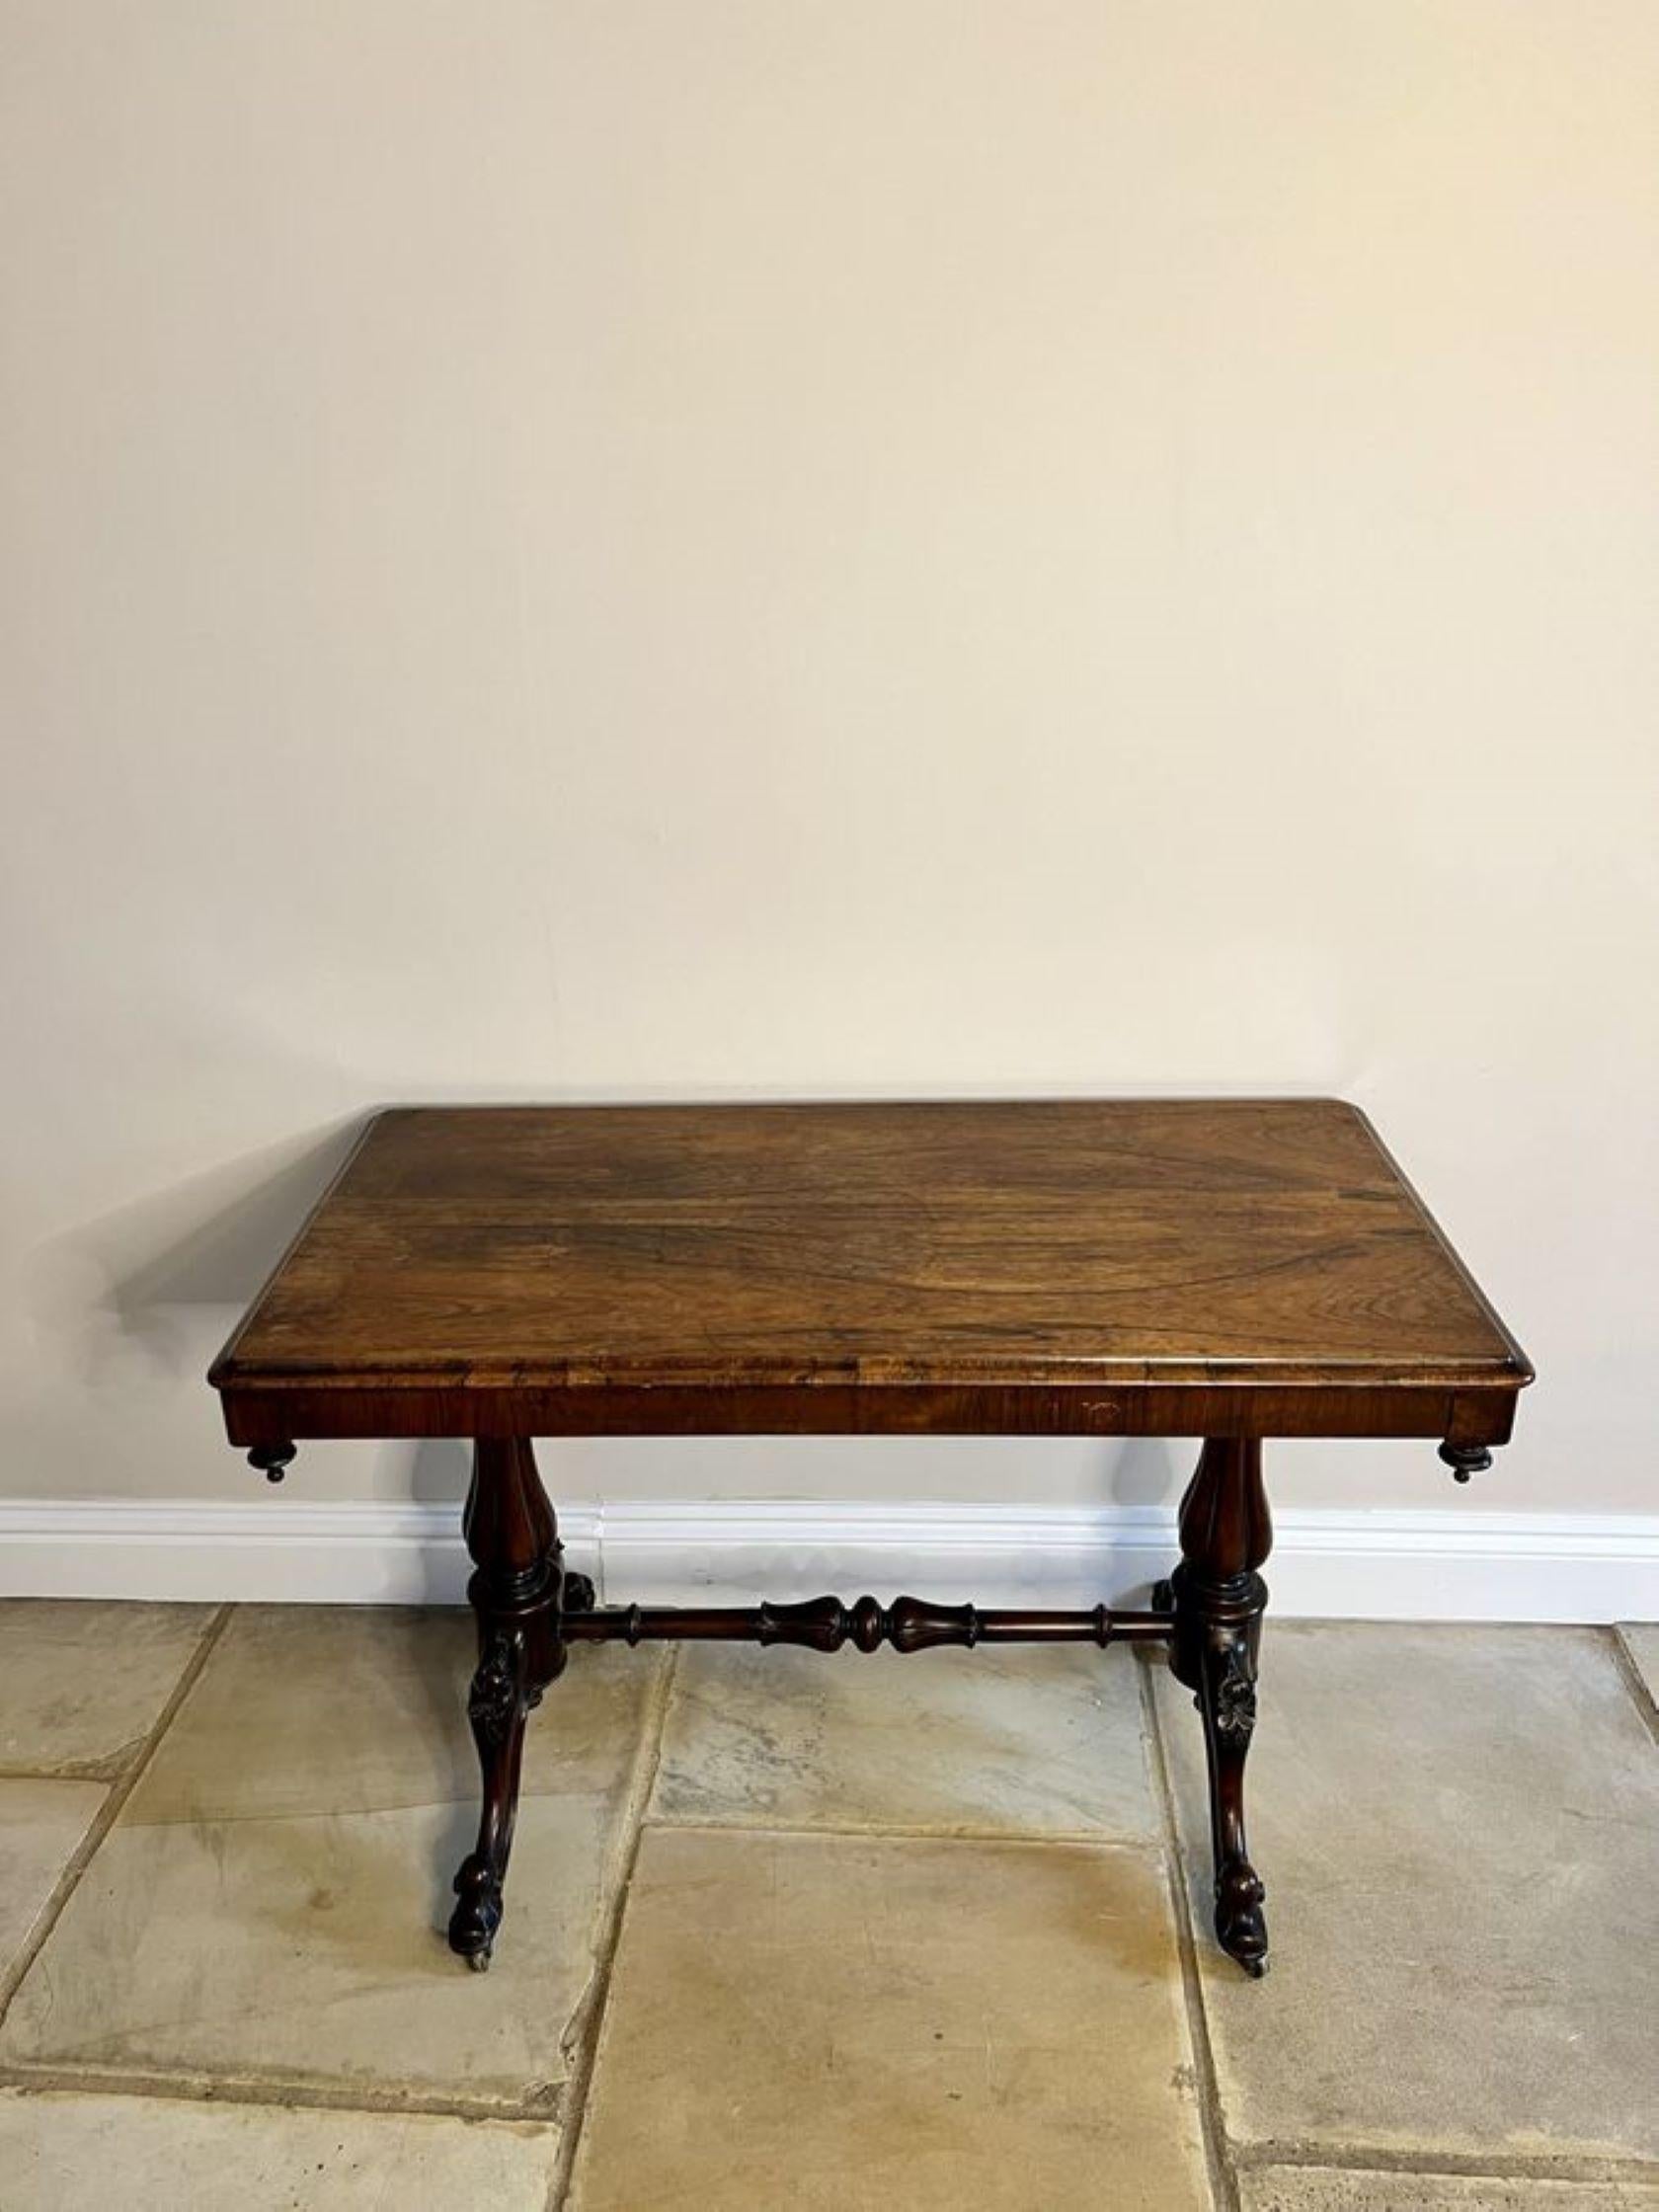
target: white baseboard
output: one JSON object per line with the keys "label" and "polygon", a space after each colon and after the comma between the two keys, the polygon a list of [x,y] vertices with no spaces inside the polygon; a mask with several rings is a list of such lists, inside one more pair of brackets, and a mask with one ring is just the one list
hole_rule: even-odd
{"label": "white baseboard", "polygon": [[[1173,1514],[1161,1508],[1023,1507],[925,1503],[729,1501],[561,1503],[560,1523],[570,1564],[595,1576],[603,1601],[737,1603],[824,1594],[892,1596],[905,1589],[943,1601],[1066,1606],[1134,1600],[1173,1563]],[[393,1502],[317,1504],[277,1494],[253,1501],[0,1501],[0,1595],[346,1603],[455,1603],[463,1598],[468,1569],[454,1506]],[[1528,1515],[1473,1511],[1285,1510],[1276,1515],[1275,1550],[1266,1570],[1277,1617],[1606,1622],[1659,1618],[1659,1516]]]}

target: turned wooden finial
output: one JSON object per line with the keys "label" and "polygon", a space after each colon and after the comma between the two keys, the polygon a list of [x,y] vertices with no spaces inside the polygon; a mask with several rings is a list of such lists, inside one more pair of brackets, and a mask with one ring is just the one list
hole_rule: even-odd
{"label": "turned wooden finial", "polygon": [[250,1464],[264,1472],[268,1481],[274,1484],[282,1482],[287,1467],[296,1457],[296,1446],[291,1442],[281,1442],[275,1445],[256,1447],[247,1454]]}
{"label": "turned wooden finial", "polygon": [[1472,1473],[1485,1471],[1493,1465],[1492,1452],[1485,1446],[1455,1444],[1449,1440],[1439,1445],[1438,1456],[1452,1469],[1454,1478],[1458,1483],[1467,1483]]}

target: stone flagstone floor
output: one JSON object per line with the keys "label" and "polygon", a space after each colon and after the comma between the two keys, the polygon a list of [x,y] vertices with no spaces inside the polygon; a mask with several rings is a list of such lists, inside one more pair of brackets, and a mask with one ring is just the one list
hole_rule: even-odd
{"label": "stone flagstone floor", "polygon": [[1659,1631],[1270,1623],[1250,1788],[1255,1854],[1268,1881],[1273,1972],[1249,1984],[1208,1942],[1203,1746],[1185,1696],[1150,1659],[1070,1649],[877,1654],[582,1648],[532,1723],[506,1926],[489,1975],[468,1975],[442,1946],[448,1876],[471,1836],[477,1785],[462,1710],[472,1632],[461,1615],[362,1609],[146,1607],[23,1601],[0,1604],[0,2197],[4,2212],[443,2205],[447,2212],[796,2212],[1068,2211],[1443,2212],[1659,2206]]}

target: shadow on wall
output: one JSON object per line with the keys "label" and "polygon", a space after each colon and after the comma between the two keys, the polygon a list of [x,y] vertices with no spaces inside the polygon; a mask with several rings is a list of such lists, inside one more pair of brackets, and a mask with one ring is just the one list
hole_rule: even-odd
{"label": "shadow on wall", "polygon": [[214,1351],[276,1263],[299,1225],[345,1160],[364,1122],[356,1118],[250,1153],[100,1218],[37,1249],[27,1293],[31,1317],[40,1342],[89,1385],[107,1383],[139,1362],[150,1376],[201,1382],[203,1338],[217,1326]]}
{"label": "shadow on wall", "polygon": [[471,1446],[463,1439],[426,1438],[416,1444],[410,1474],[410,1496],[416,1503],[448,1504],[466,1498],[471,1474]]}
{"label": "shadow on wall", "polygon": [[1171,1506],[1184,1488],[1192,1469],[1177,1464],[1182,1448],[1160,1438],[1127,1438],[1110,1447],[1112,1458],[1105,1493],[1112,1504],[1122,1507],[1153,1508]]}

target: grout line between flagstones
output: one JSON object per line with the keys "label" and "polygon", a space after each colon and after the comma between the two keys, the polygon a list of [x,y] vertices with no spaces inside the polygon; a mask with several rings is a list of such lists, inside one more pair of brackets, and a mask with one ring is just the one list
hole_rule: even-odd
{"label": "grout line between flagstones", "polygon": [[139,1756],[147,1740],[147,1732],[130,1740],[115,1753],[96,1758],[52,1764],[27,1761],[0,1761],[0,1780],[56,1780],[101,1783],[111,1787],[120,1780],[135,1758]]}
{"label": "grout line between flagstones", "polygon": [[1146,1757],[1154,1798],[1161,1816],[1163,1868],[1170,1901],[1195,2075],[1195,2091],[1215,2212],[1239,2212],[1239,2192],[1212,2046],[1178,1820],[1153,1683],[1153,1659],[1138,1662]]}
{"label": "grout line between flagstones", "polygon": [[636,1755],[618,1852],[618,1871],[606,1924],[596,1948],[594,1970],[584,2002],[578,2006],[569,2034],[574,2046],[574,2060],[560,2103],[561,2135],[546,2202],[548,2212],[560,2212],[567,2201],[584,2133],[626,1909],[647,1822],[646,1814],[658,1771],[681,1646],[672,1643],[654,1686]]}
{"label": "grout line between flagstones", "polygon": [[830,1821],[664,1821],[656,1814],[647,1814],[643,1825],[659,1836],[781,1836],[791,1843],[810,1843],[815,1836],[826,1836],[835,1843],[963,1843],[985,1849],[988,1844],[1016,1852],[1127,1852],[1137,1858],[1163,1859],[1163,1842],[1159,1836],[1111,1836],[1090,1828],[1073,1835],[1070,1829],[1018,1829],[1014,1827],[908,1827],[897,1820],[892,1827],[846,1827]]}
{"label": "grout line between flagstones", "polygon": [[1605,1629],[1604,1633],[1610,1640],[1613,1663],[1636,1706],[1651,1736],[1659,1743],[1659,1707],[1620,1626],[1615,1625]]}
{"label": "grout line between flagstones", "polygon": [[1049,1830],[977,1827],[961,1824],[923,1824],[900,1822],[796,1821],[760,1816],[750,1819],[687,1818],[647,1812],[644,1824],[657,1832],[739,1836],[750,1835],[794,1838],[826,1837],[870,1841],[893,1840],[1060,1849],[1131,1850],[1156,1856],[1162,1847],[1158,1834],[1098,1830]]}
{"label": "grout line between flagstones", "polygon": [[337,2085],[308,2077],[221,2072],[100,2069],[93,2066],[10,2061],[0,2066],[0,2090],[34,2093],[59,2093],[270,2109],[349,2112],[374,2117],[425,2117],[557,2129],[559,2116],[547,2103],[524,2098],[448,2095],[417,2088],[405,2092],[363,2084]]}
{"label": "grout line between flagstones", "polygon": [[1245,2172],[1288,2167],[1301,2170],[1390,2173],[1483,2180],[1620,2184],[1652,2187],[1659,2183],[1659,2163],[1637,2158],[1608,2158],[1566,2153],[1546,2155],[1506,2154],[1498,2150],[1462,2153],[1447,2149],[1413,2151],[1359,2142],[1262,2138],[1234,2148],[1235,2163]]}
{"label": "grout line between flagstones", "polygon": [[0,2025],[4,2021],[12,2000],[51,1935],[79,1881],[150,1765],[176,1715],[199,1678],[222,1635],[234,1608],[228,1603],[217,1608],[207,1620],[171,1693],[126,1770],[113,1784],[64,1868],[18,1956],[0,1980]]}

